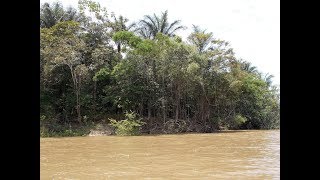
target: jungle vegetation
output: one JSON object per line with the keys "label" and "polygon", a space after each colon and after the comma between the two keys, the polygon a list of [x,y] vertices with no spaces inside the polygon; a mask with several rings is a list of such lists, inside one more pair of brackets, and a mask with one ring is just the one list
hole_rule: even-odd
{"label": "jungle vegetation", "polygon": [[137,121],[132,120],[141,132],[152,133],[211,132],[223,129],[270,129],[279,128],[280,116],[280,100],[279,89],[272,84],[272,75],[264,74],[249,62],[235,56],[234,52],[229,42],[214,37],[212,33],[194,24],[191,34],[184,41],[178,33],[186,29],[180,20],[169,21],[169,14],[167,10],[160,14],[146,15],[140,19],[130,23],[127,18],[110,13],[98,3],[88,0],[80,0],[77,8],[65,8],[58,2],[50,4],[46,3],[42,4],[40,10],[40,75],[41,127],[40,134],[51,132],[58,132],[63,129],[70,131],[71,126],[79,128],[105,120],[117,124],[125,117],[136,117]]}

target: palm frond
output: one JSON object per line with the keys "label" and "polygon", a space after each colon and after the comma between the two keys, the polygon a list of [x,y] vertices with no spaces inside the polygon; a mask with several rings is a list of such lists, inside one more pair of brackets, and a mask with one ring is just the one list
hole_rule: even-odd
{"label": "palm frond", "polygon": [[149,30],[147,31],[151,32],[155,31],[154,26],[153,24],[145,20],[141,20],[140,23],[142,23],[144,28],[142,29]]}
{"label": "palm frond", "polygon": [[175,21],[172,23],[171,23],[169,27],[167,27],[165,32],[163,33],[168,34],[171,29],[175,26],[179,24],[180,24],[181,20],[177,20]]}
{"label": "palm frond", "polygon": [[[156,22],[155,21],[151,16],[147,15],[144,17],[147,19],[145,20],[142,20],[142,22],[147,22],[146,20],[148,20],[151,21],[147,24],[151,24],[149,23],[151,22],[153,26],[152,27],[151,30],[152,28],[152,30],[157,32],[158,31],[158,27]],[[148,25],[150,27],[152,26]]]}
{"label": "palm frond", "polygon": [[169,33],[167,33],[169,36],[173,36],[175,32],[181,29],[183,29],[181,30],[185,29],[185,26],[179,26],[174,29]]}
{"label": "palm frond", "polygon": [[158,31],[164,33],[165,28],[168,26],[168,11],[166,10],[163,14],[162,12],[161,23],[159,29],[160,27],[160,31]]}

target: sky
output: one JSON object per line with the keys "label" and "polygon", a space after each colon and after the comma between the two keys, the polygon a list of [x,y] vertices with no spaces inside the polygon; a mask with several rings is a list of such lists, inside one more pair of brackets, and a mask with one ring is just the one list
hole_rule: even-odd
{"label": "sky", "polygon": [[[229,41],[237,57],[250,62],[265,74],[268,73],[274,75],[273,84],[280,87],[280,0],[94,0],[100,3],[102,7],[106,7],[109,12],[114,12],[117,16],[122,15],[130,20],[129,22],[137,21],[143,18],[144,15],[150,15],[154,13],[159,14],[163,11],[168,10],[169,23],[175,20],[181,20],[182,25],[187,26],[188,30],[180,31],[177,33],[185,39],[192,30],[192,24],[197,25],[209,32],[213,32],[214,37],[223,40]],[[78,0],[60,0],[65,7],[72,6],[76,8]],[[57,0],[40,0],[41,4],[45,2],[54,2]]]}

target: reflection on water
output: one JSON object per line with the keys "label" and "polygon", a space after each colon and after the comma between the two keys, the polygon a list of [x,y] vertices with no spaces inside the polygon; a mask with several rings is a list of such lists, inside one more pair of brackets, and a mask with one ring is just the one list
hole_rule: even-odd
{"label": "reflection on water", "polygon": [[40,173],[41,179],[133,179],[280,179],[280,131],[240,131],[236,132],[231,132],[207,134],[162,135],[158,136],[140,136],[120,137],[110,136],[88,137],[54,138],[40,138],[41,149],[40,158]]}

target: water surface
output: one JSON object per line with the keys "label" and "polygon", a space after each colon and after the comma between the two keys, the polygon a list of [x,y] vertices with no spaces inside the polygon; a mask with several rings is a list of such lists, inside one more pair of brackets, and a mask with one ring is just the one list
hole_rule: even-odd
{"label": "water surface", "polygon": [[81,180],[106,179],[280,179],[280,131],[273,131],[233,131],[220,133],[204,134],[167,135],[151,136],[137,136],[121,137],[111,136],[89,137],[47,138],[40,138],[40,176],[42,180],[51,179],[77,179]]}

